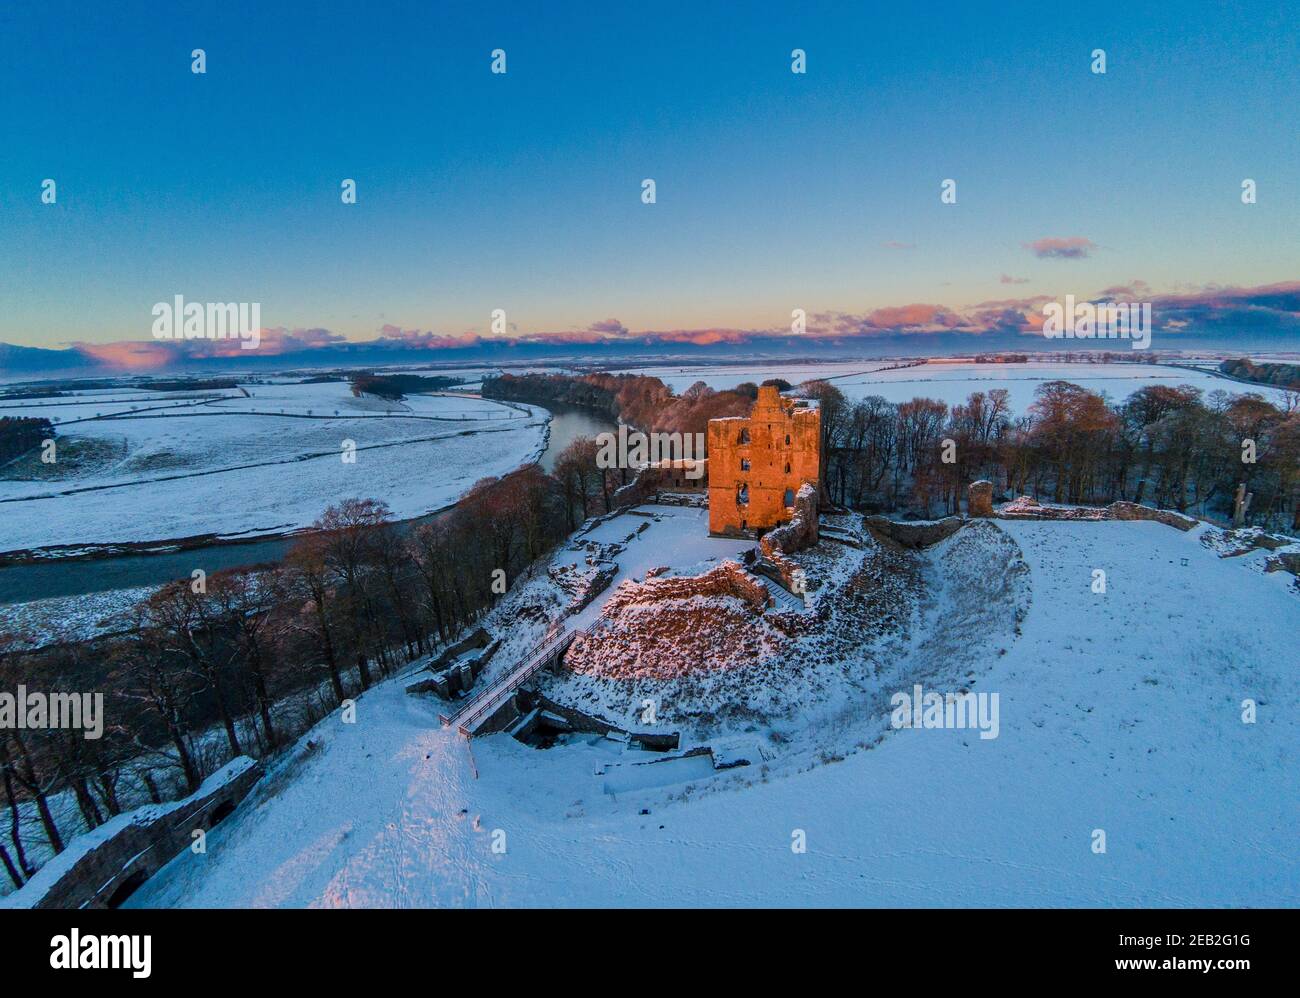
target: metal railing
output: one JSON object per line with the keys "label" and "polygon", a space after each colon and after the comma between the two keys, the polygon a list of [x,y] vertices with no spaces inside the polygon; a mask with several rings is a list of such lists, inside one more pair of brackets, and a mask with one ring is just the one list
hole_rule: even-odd
{"label": "metal railing", "polygon": [[525,656],[522,664],[509,671],[488,685],[450,717],[441,717],[445,726],[455,725],[463,736],[472,737],[479,726],[496,712],[516,689],[563,653],[576,636],[583,633],[580,629],[570,630],[561,627],[550,632]]}

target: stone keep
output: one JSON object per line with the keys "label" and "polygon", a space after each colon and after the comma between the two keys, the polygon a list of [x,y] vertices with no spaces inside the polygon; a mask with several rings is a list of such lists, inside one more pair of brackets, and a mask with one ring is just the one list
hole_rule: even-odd
{"label": "stone keep", "polygon": [[818,484],[820,471],[820,412],[815,408],[796,405],[796,401],[782,397],[774,386],[762,386],[749,417],[733,417],[709,420],[708,433],[710,534],[728,536],[753,535],[789,522],[793,516],[794,497],[804,483]]}

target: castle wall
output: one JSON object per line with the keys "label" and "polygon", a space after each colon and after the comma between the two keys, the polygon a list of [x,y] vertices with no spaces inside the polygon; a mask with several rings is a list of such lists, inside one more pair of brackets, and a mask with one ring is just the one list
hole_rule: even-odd
{"label": "castle wall", "polygon": [[787,490],[792,498],[804,483],[819,481],[820,413],[816,408],[796,407],[793,400],[783,398],[774,386],[762,386],[750,416],[709,420],[708,431],[710,533],[727,535],[748,534],[776,527],[792,520],[793,499],[787,504]]}
{"label": "castle wall", "polygon": [[760,549],[763,555],[777,570],[784,585],[793,592],[802,591],[796,584],[798,565],[786,556],[816,545],[819,539],[819,524],[817,502],[817,486],[812,483],[805,483],[796,494],[793,518],[786,524],[767,532],[760,541]]}
{"label": "castle wall", "polygon": [[61,853],[50,860],[10,899],[16,908],[100,909],[117,906],[132,890],[193,843],[194,829],[208,830],[237,806],[263,774],[263,763],[241,756],[207,778],[195,793],[179,801],[143,807],[117,815],[95,829],[79,836]]}

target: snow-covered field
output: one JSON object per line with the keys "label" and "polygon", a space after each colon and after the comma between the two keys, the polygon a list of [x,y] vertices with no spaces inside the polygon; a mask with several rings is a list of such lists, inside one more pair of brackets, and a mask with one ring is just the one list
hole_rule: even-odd
{"label": "snow-covered field", "polygon": [[[5,414],[57,417],[57,463],[43,464],[34,455],[0,470],[0,511],[5,519],[0,548],[7,551],[43,546],[166,540],[210,533],[228,536],[276,532],[310,525],[328,503],[355,495],[385,500],[397,517],[413,517],[455,502],[479,477],[504,474],[536,458],[543,444],[546,410],[450,395],[415,395],[402,402],[352,396],[346,383],[332,383],[255,385],[188,398],[158,400],[158,393],[115,393],[68,405],[66,398],[24,404]],[[342,460],[347,443],[355,444],[355,462]]]}
{"label": "snow-covered field", "polygon": [[1034,398],[1034,391],[1040,384],[1053,380],[1066,380],[1097,392],[1105,392],[1112,402],[1120,402],[1145,385],[1191,385],[1207,393],[1220,389],[1234,395],[1254,391],[1277,403],[1283,396],[1283,391],[1265,386],[1252,386],[1215,376],[1211,371],[1197,371],[1164,365],[1033,362],[1021,364],[979,364],[972,362],[933,361],[917,366],[881,370],[895,361],[795,365],[663,367],[638,369],[634,372],[658,377],[680,394],[699,380],[720,391],[746,381],[758,383],[770,378],[782,378],[794,384],[824,378],[854,400],[876,394],[895,404],[923,396],[953,404],[963,402],[973,392],[1005,387],[1010,393],[1010,402],[1015,413],[1023,415]]}
{"label": "snow-covered field", "polygon": [[730,389],[741,383],[750,382],[757,384],[772,378],[782,378],[794,384],[809,380],[841,377],[864,373],[900,362],[887,360],[860,360],[853,361],[800,364],[769,362],[750,365],[669,365],[621,369],[613,373],[630,373],[659,378],[676,393],[680,394],[697,382],[702,381],[716,390]]}
{"label": "snow-covered field", "polygon": [[1011,407],[1016,414],[1023,414],[1034,400],[1034,392],[1039,385],[1052,380],[1065,380],[1095,392],[1105,393],[1111,402],[1122,402],[1135,391],[1150,385],[1180,386],[1189,385],[1206,393],[1221,390],[1233,395],[1254,391],[1275,402],[1283,397],[1283,391],[1262,386],[1249,386],[1204,372],[1161,365],[1118,364],[1049,364],[1045,363],[999,364],[930,363],[922,366],[837,378],[831,382],[853,400],[876,394],[896,404],[919,396],[938,399],[951,404],[964,402],[971,392],[1002,388],[1009,390]]}
{"label": "snow-covered field", "polygon": [[[1000,698],[999,736],[987,741],[971,730],[883,730],[885,718],[867,706],[838,733],[810,726],[805,742],[773,741],[760,726],[733,736],[763,743],[767,762],[713,773],[690,761],[632,766],[653,756],[593,735],[540,751],[497,734],[467,743],[437,723],[438,701],[404,695],[400,678],[361,696],[355,725],[330,716],[285,756],[235,814],[209,833],[206,856],[184,852],[130,899],[131,906],[897,905],[1168,906],[1300,904],[1300,860],[1294,847],[1299,810],[1294,780],[1300,744],[1300,690],[1295,681],[1298,602],[1287,574],[1262,575],[1239,559],[1221,558],[1198,536],[1151,522],[1003,522],[997,526],[1021,553],[968,528],[925,555],[931,575],[968,563],[925,608],[937,626],[909,652],[937,669],[922,679],[930,690],[950,691],[955,677]],[[962,545],[1027,565],[1031,604],[1015,635],[966,642],[982,566]],[[1242,723],[1246,699],[1258,705],[1256,723]],[[1094,569],[1106,571],[1106,592],[1093,593]],[[1105,852],[1094,852],[1097,829],[1105,832]]]}
{"label": "snow-covered field", "polygon": [[207,393],[173,393],[163,394],[122,390],[113,390],[94,394],[78,393],[74,396],[45,399],[0,401],[0,416],[48,418],[60,427],[100,418],[128,414],[175,414],[167,411],[199,406],[236,394],[228,391],[215,391]]}

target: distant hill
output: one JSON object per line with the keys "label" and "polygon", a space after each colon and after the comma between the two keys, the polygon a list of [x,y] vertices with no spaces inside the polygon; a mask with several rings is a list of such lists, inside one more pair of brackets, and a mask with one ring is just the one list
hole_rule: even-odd
{"label": "distant hill", "polygon": [[99,361],[75,349],[50,349],[13,345],[0,343],[0,377],[13,379],[19,376],[52,373],[64,374],[97,371],[103,368]]}

